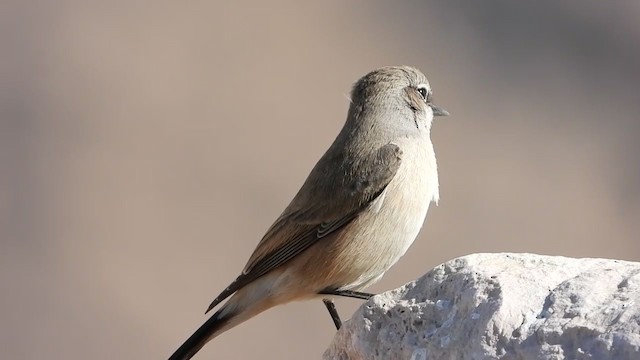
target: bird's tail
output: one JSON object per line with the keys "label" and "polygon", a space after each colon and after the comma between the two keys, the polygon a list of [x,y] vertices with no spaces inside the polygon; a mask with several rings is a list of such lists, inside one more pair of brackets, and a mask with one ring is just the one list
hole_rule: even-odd
{"label": "bird's tail", "polygon": [[217,336],[277,304],[271,297],[263,295],[266,288],[254,283],[254,284],[240,290],[235,294],[217,311],[191,336],[176,350],[169,360],[185,360],[190,359],[208,342]]}
{"label": "bird's tail", "polygon": [[192,335],[169,357],[169,360],[186,360],[190,359],[209,341],[226,330],[236,325],[232,322],[234,314],[224,314],[224,307],[215,313]]}

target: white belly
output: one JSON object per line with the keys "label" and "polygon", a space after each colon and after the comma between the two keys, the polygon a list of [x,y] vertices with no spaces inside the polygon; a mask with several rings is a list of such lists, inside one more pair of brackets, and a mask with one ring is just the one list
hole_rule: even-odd
{"label": "white belly", "polygon": [[375,261],[368,260],[362,263],[368,268],[363,270],[360,277],[348,287],[353,289],[365,287],[378,280],[406,252],[417,236],[424,222],[431,201],[437,202],[439,198],[437,168],[433,147],[427,135],[423,141],[416,140],[395,142],[403,151],[401,165],[397,173],[384,192],[372,205],[371,209],[359,219],[364,224],[369,224],[362,227],[360,242],[361,246],[367,247],[368,253],[375,257]]}

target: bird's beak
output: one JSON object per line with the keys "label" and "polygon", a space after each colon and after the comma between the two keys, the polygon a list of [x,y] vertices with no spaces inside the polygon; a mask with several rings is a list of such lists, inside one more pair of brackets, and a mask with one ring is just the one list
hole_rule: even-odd
{"label": "bird's beak", "polygon": [[433,104],[430,104],[433,114],[433,116],[448,116],[450,115],[448,111],[447,111],[441,107],[437,106]]}

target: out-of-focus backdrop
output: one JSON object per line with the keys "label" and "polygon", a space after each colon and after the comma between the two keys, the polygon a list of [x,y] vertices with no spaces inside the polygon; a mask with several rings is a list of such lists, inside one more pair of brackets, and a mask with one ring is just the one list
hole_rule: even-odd
{"label": "out-of-focus backdrop", "polygon": [[[378,292],[401,285],[449,259],[474,252],[527,252],[578,257],[602,257],[640,261],[640,3],[564,2],[400,2],[374,1],[298,3],[184,2],[4,1],[0,7],[0,292],[0,349],[5,359],[164,359],[207,318],[202,314],[208,304],[240,271],[265,230],[280,213],[344,123],[351,83],[367,72],[382,65],[407,64],[421,68],[430,79],[438,102],[453,114],[436,120],[432,133],[440,166],[441,204],[431,208],[425,228],[407,254],[372,291]],[[295,303],[273,309],[215,339],[197,356],[201,359],[318,359],[335,332],[321,301]],[[343,317],[348,317],[360,302],[348,299],[337,302]]]}

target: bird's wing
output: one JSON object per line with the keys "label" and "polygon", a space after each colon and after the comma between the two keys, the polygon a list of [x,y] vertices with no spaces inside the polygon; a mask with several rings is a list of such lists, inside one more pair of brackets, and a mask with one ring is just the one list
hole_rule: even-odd
{"label": "bird's wing", "polygon": [[400,165],[402,152],[397,145],[389,143],[370,156],[362,159],[356,163],[349,164],[342,161],[343,155],[330,159],[323,157],[312,171],[307,180],[290,205],[269,229],[254,251],[242,273],[211,303],[207,312],[242,287],[292,259],[315,243],[349,223],[371,204],[384,190],[394,177]]}

